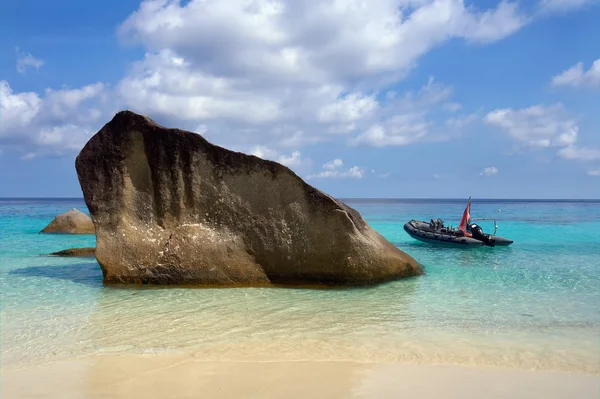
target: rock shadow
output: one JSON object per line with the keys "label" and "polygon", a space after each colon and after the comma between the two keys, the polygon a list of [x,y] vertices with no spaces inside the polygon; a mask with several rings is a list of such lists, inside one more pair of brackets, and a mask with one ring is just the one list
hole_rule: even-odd
{"label": "rock shadow", "polygon": [[10,274],[26,277],[40,277],[67,280],[92,287],[102,287],[102,272],[97,262],[82,263],[54,266],[50,265],[42,266],[33,266],[12,270]]}

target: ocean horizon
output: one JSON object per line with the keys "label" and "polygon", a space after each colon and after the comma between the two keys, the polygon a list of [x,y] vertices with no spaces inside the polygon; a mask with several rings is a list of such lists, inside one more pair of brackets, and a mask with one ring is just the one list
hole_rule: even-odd
{"label": "ocean horizon", "polygon": [[[94,258],[60,258],[46,255],[65,248],[95,246],[95,235],[39,234],[55,215],[76,208],[88,213],[83,198],[1,198],[0,203],[0,299],[3,367],[24,367],[101,354],[188,354],[203,360],[259,361],[296,360],[382,362],[494,366],[508,368],[599,373],[600,295],[600,228],[600,200],[542,200],[472,199],[471,216],[495,216],[499,227],[497,234],[516,241],[508,248],[443,248],[415,241],[403,231],[403,224],[410,219],[442,218],[448,224],[457,226],[468,199],[340,199],[357,210],[378,233],[424,266],[425,275],[368,287],[317,290],[305,288],[190,288],[147,286],[107,286],[102,283],[102,272]],[[481,223],[487,233],[494,227]]]}
{"label": "ocean horizon", "polygon": [[[456,198],[432,197],[420,198],[398,197],[334,197],[342,201],[357,202],[397,202],[401,203],[422,202],[424,201],[448,203],[458,202],[466,204],[468,197],[464,198]],[[524,198],[479,198],[473,197],[472,202],[548,202],[583,202],[600,203],[600,198]],[[0,197],[0,200],[55,200],[59,201],[64,200],[84,200],[83,196],[79,197],[35,197]]]}

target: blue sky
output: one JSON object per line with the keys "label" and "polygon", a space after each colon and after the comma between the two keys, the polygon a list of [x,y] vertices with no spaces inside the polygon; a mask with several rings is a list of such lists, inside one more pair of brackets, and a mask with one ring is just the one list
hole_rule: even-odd
{"label": "blue sky", "polygon": [[434,0],[310,1],[135,1],[111,2],[61,0],[50,2],[8,0],[0,3],[0,196],[77,197],[82,195],[74,168],[74,157],[90,137],[123,108],[146,114],[165,126],[184,128],[204,135],[210,142],[284,163],[314,186],[338,197],[600,198],[600,23],[600,2],[587,0],[489,1]]}

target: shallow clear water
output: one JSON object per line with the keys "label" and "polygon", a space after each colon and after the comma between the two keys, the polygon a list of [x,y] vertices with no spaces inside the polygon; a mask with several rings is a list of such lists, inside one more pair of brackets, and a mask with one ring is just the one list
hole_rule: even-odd
{"label": "shallow clear water", "polygon": [[[527,368],[599,372],[600,326],[600,202],[546,202],[472,201],[472,217],[497,217],[499,227],[498,234],[516,241],[508,248],[442,248],[416,242],[402,230],[403,223],[413,218],[426,220],[439,216],[449,224],[457,225],[465,205],[464,201],[345,201],[363,215],[374,229],[423,264],[427,275],[368,288],[324,290],[280,288],[189,289],[175,288],[125,288],[103,287],[100,267],[90,258],[67,259],[43,256],[51,252],[72,247],[95,246],[95,236],[44,235],[38,233],[56,215],[74,207],[87,211],[82,200],[0,200],[0,293],[2,364],[20,366],[102,352],[153,353],[184,351],[200,358],[238,360],[354,360],[358,361],[475,364]],[[484,221],[480,223],[488,232],[493,223]]]}

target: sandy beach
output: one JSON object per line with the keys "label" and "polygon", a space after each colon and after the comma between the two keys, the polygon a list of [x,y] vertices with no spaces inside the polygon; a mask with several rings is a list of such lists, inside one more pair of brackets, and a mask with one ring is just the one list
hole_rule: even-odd
{"label": "sandy beach", "polygon": [[441,398],[596,398],[600,393],[600,381],[597,375],[590,374],[443,365],[416,365],[392,363],[324,362],[307,361],[287,362],[214,362],[188,356],[158,355],[96,355],[34,367],[4,369],[2,375],[2,398],[197,398],[307,398],[395,398],[400,397]]}

